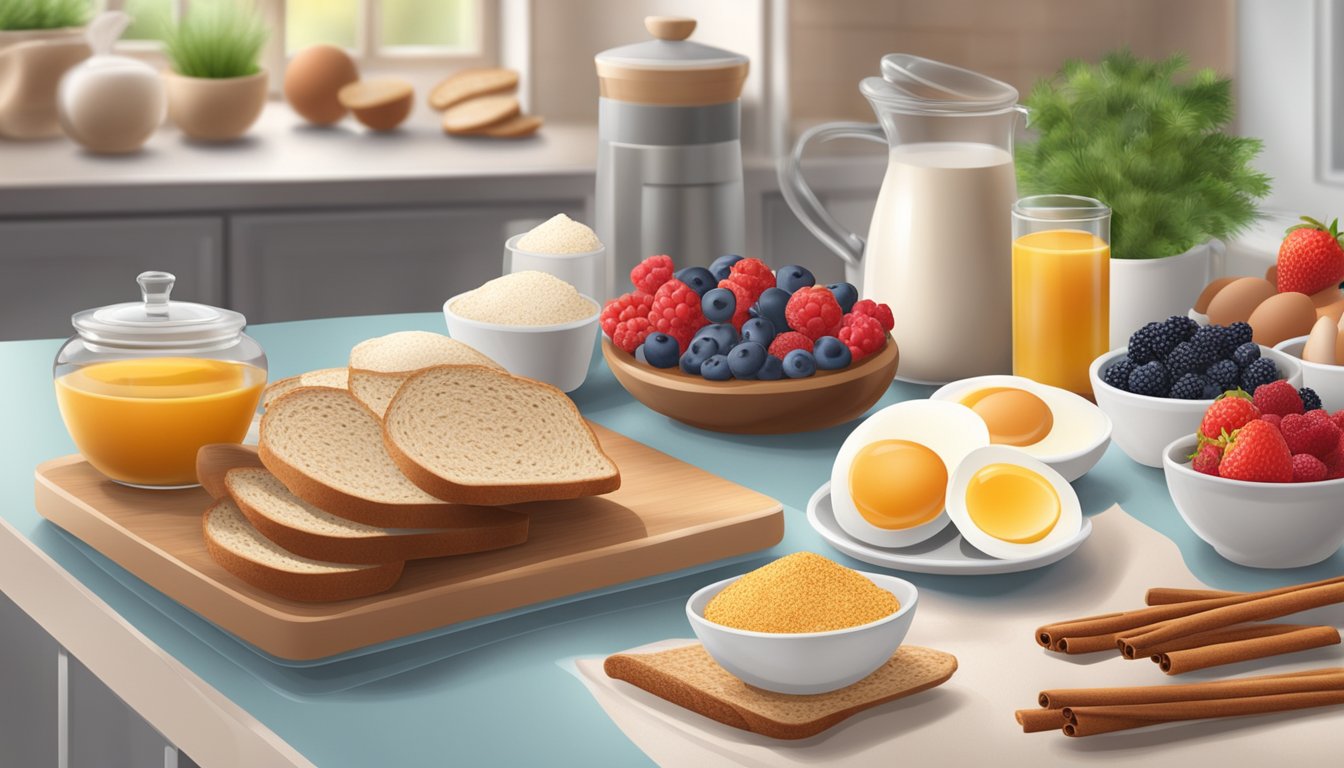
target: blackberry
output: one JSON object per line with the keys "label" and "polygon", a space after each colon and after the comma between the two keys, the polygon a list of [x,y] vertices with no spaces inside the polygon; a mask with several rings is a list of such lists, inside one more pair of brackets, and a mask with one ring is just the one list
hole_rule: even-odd
{"label": "blackberry", "polygon": [[1224,391],[1220,386],[1209,380],[1205,385],[1200,399],[1207,400],[1217,399]]}
{"label": "blackberry", "polygon": [[1161,323],[1150,322],[1135,332],[1130,338],[1128,346],[1128,358],[1138,366],[1146,363],[1163,359],[1175,344],[1168,344],[1169,340],[1163,332]]}
{"label": "blackberry", "polygon": [[1177,343],[1189,340],[1199,328],[1199,324],[1187,316],[1173,315],[1163,322],[1163,329],[1165,334],[1174,339]]}
{"label": "blackberry", "polygon": [[1185,373],[1171,387],[1167,394],[1169,398],[1192,400],[1204,399],[1205,388],[1210,384],[1209,380],[1198,374],[1192,373]]}
{"label": "blackberry", "polygon": [[1252,342],[1253,334],[1253,328],[1246,322],[1238,321],[1229,325],[1226,332],[1230,338],[1234,349],[1244,344]]}
{"label": "blackberry", "polygon": [[1320,397],[1312,388],[1304,387],[1298,390],[1299,395],[1303,403],[1304,412],[1313,410],[1322,409],[1323,405]]}
{"label": "blackberry", "polygon": [[1252,393],[1260,386],[1278,380],[1280,376],[1277,367],[1273,361],[1267,358],[1260,358],[1253,361],[1243,370],[1241,380],[1241,388]]}
{"label": "blackberry", "polygon": [[1170,381],[1167,370],[1161,362],[1151,361],[1135,368],[1130,374],[1127,388],[1131,393],[1155,397],[1163,397],[1168,390]]}
{"label": "blackberry", "polygon": [[1210,364],[1218,360],[1228,356],[1224,348],[1225,340],[1222,327],[1210,325],[1199,328],[1189,341]]}
{"label": "blackberry", "polygon": [[1240,371],[1235,361],[1223,359],[1208,367],[1204,376],[1219,388],[1219,393],[1236,388],[1240,379]]}
{"label": "blackberry", "polygon": [[1128,391],[1129,377],[1136,365],[1128,359],[1121,359],[1113,364],[1102,373],[1102,380],[1107,384],[1123,391]]}
{"label": "blackberry", "polygon": [[1259,346],[1252,342],[1245,342],[1236,347],[1233,353],[1232,358],[1239,368],[1245,370],[1251,363],[1260,358],[1261,354]]}
{"label": "blackberry", "polygon": [[1188,373],[1198,373],[1208,367],[1210,361],[1206,360],[1193,345],[1185,341],[1180,341],[1165,358],[1165,364],[1170,375],[1174,378],[1179,378]]}

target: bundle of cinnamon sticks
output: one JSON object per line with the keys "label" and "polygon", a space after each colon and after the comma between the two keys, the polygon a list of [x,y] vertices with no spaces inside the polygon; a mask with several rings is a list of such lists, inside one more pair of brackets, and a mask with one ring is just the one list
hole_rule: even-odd
{"label": "bundle of cinnamon sticks", "polygon": [[1344,704],[1344,668],[1329,668],[1306,672],[1245,678],[1194,684],[1135,687],[1046,690],[1039,694],[1040,709],[1017,710],[1015,717],[1026,733],[1059,730],[1070,737],[1082,737],[1187,720],[1244,716]]}
{"label": "bundle of cinnamon sticks", "polygon": [[1036,642],[1051,651],[1073,654],[1118,650],[1126,660],[1149,658],[1166,673],[1174,675],[1194,670],[1296,652],[1341,643],[1340,631],[1333,627],[1262,622],[1331,604],[1344,603],[1344,576],[1321,581],[1252,593],[1166,588],[1149,589],[1146,598],[1147,608],[1051,623],[1036,629]]}

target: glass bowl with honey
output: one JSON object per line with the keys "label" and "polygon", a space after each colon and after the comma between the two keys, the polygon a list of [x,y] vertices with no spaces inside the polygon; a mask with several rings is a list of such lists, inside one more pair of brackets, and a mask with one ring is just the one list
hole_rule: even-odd
{"label": "glass bowl with honey", "polygon": [[247,434],[267,378],[267,360],[260,345],[244,333],[245,316],[227,309],[169,299],[176,278],[171,273],[151,271],[137,276],[143,300],[80,311],[71,316],[76,333],[59,349],[53,371],[57,403],[67,430],[84,459],[111,480],[128,486],[156,489],[196,486],[195,461],[197,450],[207,443],[240,443]]}

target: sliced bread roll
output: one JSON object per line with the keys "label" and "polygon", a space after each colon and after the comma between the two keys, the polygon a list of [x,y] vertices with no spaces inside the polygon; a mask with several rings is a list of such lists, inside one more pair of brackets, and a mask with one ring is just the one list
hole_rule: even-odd
{"label": "sliced bread roll", "polygon": [[570,399],[553,386],[494,369],[477,366],[437,366],[414,374],[401,386],[388,409],[382,426],[389,455],[414,484],[437,497],[469,504],[500,505],[531,501],[565,499],[609,493],[620,487],[620,473]]}
{"label": "sliced bread roll", "polygon": [[348,370],[344,368],[329,368],[306,372],[302,374],[285,378],[272,383],[264,389],[261,400],[264,408],[272,400],[302,386],[316,386],[340,388],[348,388]]}
{"label": "sliced bread roll", "polygon": [[348,564],[310,559],[285,550],[252,527],[237,506],[230,500],[220,500],[211,506],[203,515],[203,531],[208,553],[219,565],[240,579],[262,590],[290,600],[314,602],[328,602],[368,596],[388,590],[398,581],[404,568],[404,563],[396,562],[373,565]]}
{"label": "sliced bread roll", "polygon": [[407,331],[394,333],[361,342],[352,349],[349,363],[351,391],[380,417],[386,412],[387,406],[401,384],[410,373],[436,365],[479,365],[501,369],[497,363],[471,347],[441,334],[419,331]]}
{"label": "sliced bread roll", "polygon": [[349,392],[333,388],[303,387],[276,399],[263,415],[258,453],[264,466],[283,482],[295,495],[332,514],[369,525],[396,528],[452,527],[478,519],[479,511],[436,498],[409,481],[385,450],[379,419]]}
{"label": "sliced bread roll", "polygon": [[226,472],[225,481],[229,495],[255,529],[284,549],[301,556],[344,563],[386,563],[486,551],[523,543],[527,539],[529,517],[526,513],[483,507],[475,508],[475,520],[464,520],[461,527],[419,529],[381,528],[351,521],[328,513],[294,495],[268,469],[236,468]]}

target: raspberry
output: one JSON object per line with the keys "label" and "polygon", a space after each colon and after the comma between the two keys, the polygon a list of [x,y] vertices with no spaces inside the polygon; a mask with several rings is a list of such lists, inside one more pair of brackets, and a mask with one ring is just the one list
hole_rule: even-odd
{"label": "raspberry", "polygon": [[879,304],[869,299],[864,299],[855,303],[851,311],[853,313],[861,314],[873,317],[880,322],[884,331],[891,331],[894,327],[894,320],[891,308],[885,304]]}
{"label": "raspberry", "polygon": [[750,291],[752,298],[748,305],[755,302],[766,289],[776,285],[776,277],[767,264],[756,258],[745,258],[735,263],[731,266],[729,278]]}
{"label": "raspberry", "polygon": [[1204,443],[1192,458],[1192,468],[1197,472],[1209,475],[1218,476],[1218,468],[1222,454],[1222,449],[1219,445],[1212,443]]}
{"label": "raspberry", "polygon": [[880,322],[874,317],[853,312],[843,318],[843,326],[838,333],[838,338],[849,347],[853,361],[857,361],[881,349],[885,341],[886,334]]}
{"label": "raspberry", "polygon": [[614,333],[618,324],[635,317],[647,318],[648,314],[652,307],[653,295],[637,291],[621,295],[621,296],[606,303],[600,317],[600,324],[603,331],[609,338],[614,338]]}
{"label": "raspberry", "polygon": [[1268,423],[1281,430],[1281,424],[1284,417],[1278,414],[1266,414],[1259,416],[1260,420],[1266,421]]}
{"label": "raspberry", "polygon": [[652,325],[647,317],[633,317],[620,322],[616,325],[611,336],[613,344],[627,353],[634,354],[635,350],[653,330]]}
{"label": "raspberry", "polygon": [[718,286],[733,292],[735,299],[735,305],[734,312],[729,321],[739,332],[743,325],[750,317],[750,308],[759,298],[759,294],[755,294],[747,287],[732,278],[721,280]]}
{"label": "raspberry", "polygon": [[1292,467],[1293,471],[1292,482],[1314,482],[1325,480],[1328,474],[1327,466],[1318,458],[1309,454],[1293,454],[1292,461]]}
{"label": "raspberry", "polygon": [[1344,431],[1344,409],[1342,409],[1330,414],[1330,418]]}
{"label": "raspberry", "polygon": [[655,293],[660,286],[672,278],[675,269],[672,259],[666,255],[655,255],[647,258],[633,268],[630,274],[632,284],[638,291],[650,294]]}
{"label": "raspberry", "polygon": [[813,341],[803,334],[795,331],[789,331],[775,336],[767,351],[772,356],[782,360],[791,350],[800,349],[811,352],[814,345]]}
{"label": "raspberry", "polygon": [[663,283],[653,298],[653,304],[648,316],[652,330],[669,335],[676,339],[681,350],[686,351],[696,331],[707,324],[701,308],[701,298],[695,290],[679,280],[672,278]]}
{"label": "raspberry", "polygon": [[800,289],[792,294],[785,308],[785,317],[790,327],[815,341],[823,336],[836,336],[841,327],[844,314],[831,291],[823,287],[815,286]]}
{"label": "raspberry", "polygon": [[1253,390],[1253,401],[1263,414],[1276,414],[1285,416],[1291,414],[1303,414],[1303,403],[1296,389],[1284,380],[1280,380],[1264,384]]}
{"label": "raspberry", "polygon": [[1323,410],[1312,410],[1302,415],[1292,414],[1283,416],[1280,429],[1291,451],[1295,454],[1304,453],[1319,458],[1325,458],[1338,446],[1342,431]]}

